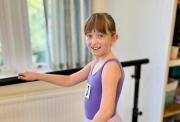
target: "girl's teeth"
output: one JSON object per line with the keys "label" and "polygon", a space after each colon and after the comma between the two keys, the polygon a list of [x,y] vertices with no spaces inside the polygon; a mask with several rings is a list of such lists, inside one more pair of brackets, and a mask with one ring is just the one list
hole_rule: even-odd
{"label": "girl's teeth", "polygon": [[99,49],[99,47],[93,47],[94,51],[95,50]]}

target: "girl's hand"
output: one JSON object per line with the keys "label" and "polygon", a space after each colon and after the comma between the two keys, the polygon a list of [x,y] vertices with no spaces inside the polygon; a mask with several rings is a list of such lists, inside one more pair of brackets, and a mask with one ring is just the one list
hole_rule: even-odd
{"label": "girl's hand", "polygon": [[18,74],[18,79],[27,80],[31,81],[34,80],[38,80],[38,73],[30,72],[23,72]]}

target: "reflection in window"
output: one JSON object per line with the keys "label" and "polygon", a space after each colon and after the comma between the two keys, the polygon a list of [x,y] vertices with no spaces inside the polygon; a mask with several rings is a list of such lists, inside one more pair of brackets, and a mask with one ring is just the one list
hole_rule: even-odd
{"label": "reflection in window", "polygon": [[46,29],[45,18],[44,13],[43,0],[28,0],[28,13],[29,17],[30,35],[31,40],[32,56],[32,60],[33,64],[47,64],[49,60],[48,57],[48,48],[46,34]]}

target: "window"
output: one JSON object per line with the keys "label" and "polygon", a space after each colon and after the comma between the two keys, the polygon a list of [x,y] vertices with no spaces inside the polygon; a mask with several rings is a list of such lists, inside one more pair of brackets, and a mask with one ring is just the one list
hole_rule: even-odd
{"label": "window", "polygon": [[45,17],[43,0],[28,0],[28,13],[29,19],[30,37],[31,41],[32,57],[32,61],[34,65],[42,63],[43,64],[48,64],[49,60],[49,56],[47,43],[46,28]]}
{"label": "window", "polygon": [[85,49],[84,34],[83,30],[84,26],[84,22],[87,17],[90,14],[91,4],[89,0],[23,0],[18,2],[14,1],[0,0],[0,35],[2,36],[0,40],[0,74],[7,73],[15,73],[26,70],[44,70],[57,70],[80,67],[85,65],[84,64],[90,59],[90,55],[86,52],[88,52],[86,47]]}

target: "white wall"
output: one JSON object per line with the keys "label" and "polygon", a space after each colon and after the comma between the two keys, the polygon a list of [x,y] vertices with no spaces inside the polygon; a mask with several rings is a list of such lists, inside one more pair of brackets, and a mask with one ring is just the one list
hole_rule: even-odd
{"label": "white wall", "polygon": [[[116,22],[118,32],[120,33],[120,38],[114,48],[114,50],[118,57],[123,61],[128,60],[143,58],[150,58],[150,63],[146,65],[142,66],[142,74],[140,86],[139,109],[143,111],[143,116],[139,117],[139,122],[161,122],[162,118],[164,97],[164,89],[167,79],[167,67],[169,52],[169,46],[172,42],[172,38],[174,18],[173,14],[175,10],[175,6],[176,4],[175,0],[141,0],[137,1],[133,0],[100,0],[96,1],[94,0],[93,8],[94,12],[109,12],[114,18]],[[133,68],[125,68],[126,77],[125,82],[123,90],[118,108],[120,114],[124,122],[131,122],[131,117],[133,100],[134,80],[130,78],[131,73],[133,72]],[[97,4],[102,3],[103,4]]]}

